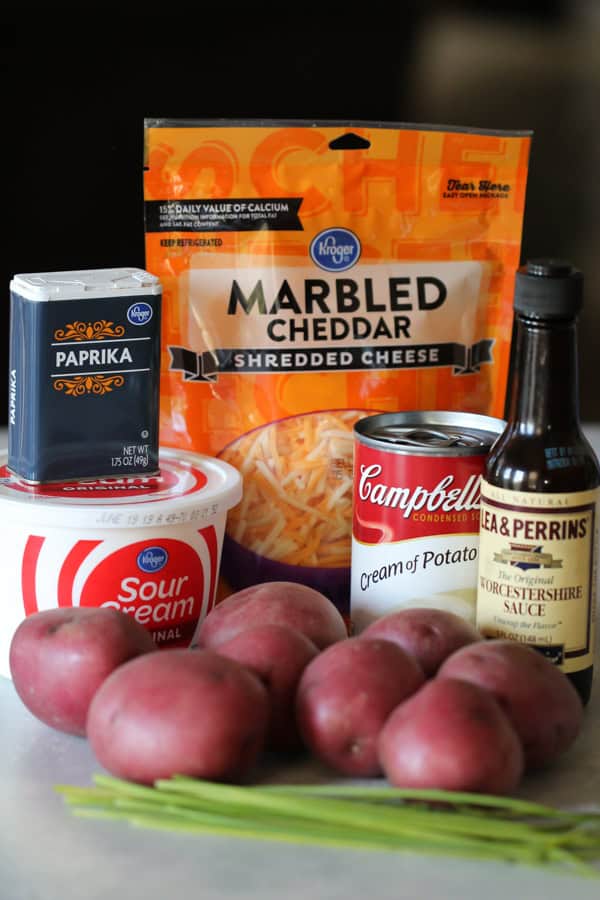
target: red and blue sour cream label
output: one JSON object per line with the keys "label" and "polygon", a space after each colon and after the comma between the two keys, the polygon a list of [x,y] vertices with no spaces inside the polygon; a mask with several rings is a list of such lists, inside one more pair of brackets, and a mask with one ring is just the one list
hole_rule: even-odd
{"label": "red and blue sour cream label", "polygon": [[190,646],[199,624],[214,604],[227,510],[241,499],[241,477],[235,468],[217,459],[177,451],[161,450],[159,475],[100,479],[32,486],[15,477],[4,464],[0,469],[0,507],[3,511],[1,528],[6,549],[8,583],[0,617],[0,673],[8,674],[8,641],[22,618],[47,608],[84,606],[114,608],[132,616],[151,632],[158,647]]}

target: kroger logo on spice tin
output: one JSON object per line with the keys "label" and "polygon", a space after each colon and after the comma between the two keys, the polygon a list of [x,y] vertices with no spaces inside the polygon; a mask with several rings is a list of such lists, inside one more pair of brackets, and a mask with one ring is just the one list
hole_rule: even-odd
{"label": "kroger logo on spice tin", "polygon": [[153,315],[153,309],[151,305],[145,302],[141,301],[133,304],[127,309],[127,318],[130,323],[137,326],[145,325],[150,321]]}
{"label": "kroger logo on spice tin", "polygon": [[158,545],[146,548],[139,553],[137,557],[137,564],[139,569],[146,573],[157,572],[164,568],[168,560],[168,552]]}
{"label": "kroger logo on spice tin", "polygon": [[312,260],[322,269],[332,272],[341,272],[350,268],[360,259],[361,247],[359,239],[353,232],[343,228],[329,228],[319,233],[312,241],[309,249]]}

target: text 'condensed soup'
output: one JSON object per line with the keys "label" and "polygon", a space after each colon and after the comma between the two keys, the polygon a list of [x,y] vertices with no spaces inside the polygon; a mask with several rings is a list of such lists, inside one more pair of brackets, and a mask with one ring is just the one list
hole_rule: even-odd
{"label": "text 'condensed soup'", "polygon": [[500,420],[469,413],[439,411],[423,412],[377,414],[360,420],[354,425],[355,439],[351,595],[351,617],[359,632],[375,619],[404,607],[425,606],[449,610],[474,623],[478,551],[480,484],[487,452],[504,426]]}
{"label": "text 'condensed soup'", "polygon": [[38,611],[58,607],[111,607],[132,616],[150,631],[158,647],[190,646],[199,624],[214,604],[227,510],[240,501],[242,490],[240,475],[231,465],[209,457],[161,448],[160,475],[103,479],[30,486],[9,473],[5,458],[0,463],[0,528],[5,556],[2,603],[0,607],[0,674],[9,676],[8,655],[12,635],[23,618]]}

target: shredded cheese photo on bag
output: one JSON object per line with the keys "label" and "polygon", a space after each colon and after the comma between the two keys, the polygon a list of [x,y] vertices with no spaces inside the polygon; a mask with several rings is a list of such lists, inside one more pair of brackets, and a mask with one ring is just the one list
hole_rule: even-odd
{"label": "shredded cheese photo on bag", "polygon": [[221,570],[224,584],[220,595],[264,580],[294,580],[327,593],[345,616],[349,616],[353,430],[354,422],[374,412],[438,409],[502,415],[510,349],[514,276],[519,258],[531,133],[374,123],[211,122],[159,119],[145,121],[145,187],[146,267],[163,283],[160,435],[163,444],[221,457],[241,471],[244,483],[243,501],[229,513]]}
{"label": "shredded cheese photo on bag", "polygon": [[292,565],[327,567],[349,566],[350,560],[348,538],[352,509],[352,476],[353,424],[363,413],[343,410],[328,411],[293,417],[263,427],[249,433],[224,450],[221,456],[241,471],[245,486],[243,500],[234,510],[229,521],[229,532],[233,540],[260,555]]}

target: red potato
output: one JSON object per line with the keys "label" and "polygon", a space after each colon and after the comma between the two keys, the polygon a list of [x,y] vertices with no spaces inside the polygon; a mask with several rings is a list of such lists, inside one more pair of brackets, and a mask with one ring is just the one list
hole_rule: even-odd
{"label": "red potato", "polygon": [[258,625],[269,624],[285,625],[304,634],[320,649],[347,637],[347,630],[343,618],[331,601],[318,591],[300,584],[291,582],[265,582],[245,589],[229,596],[212,610],[202,623],[199,634],[199,645],[213,648],[243,631]]}
{"label": "red potato", "polygon": [[509,793],[515,789],[523,773],[524,762],[521,744],[507,717],[489,693],[467,682],[451,679],[433,679],[391,714],[381,732],[378,747],[380,763],[389,781],[397,787],[426,788],[499,794]]}
{"label": "red potato", "polygon": [[399,610],[375,621],[362,632],[361,637],[385,639],[396,643],[417,660],[427,677],[433,676],[445,659],[462,646],[482,640],[482,636],[473,625],[455,614],[447,611],[430,608],[415,607]]}
{"label": "red potato", "polygon": [[287,751],[297,749],[301,744],[294,713],[294,700],[297,686],[304,668],[318,653],[317,647],[304,635],[285,626],[268,624],[251,628],[218,645],[216,652],[249,668],[258,676],[267,689],[270,698],[271,712],[267,742],[273,749]]}
{"label": "red potato", "polygon": [[9,656],[11,673],[15,688],[24,705],[39,719],[51,727],[73,734],[84,735],[88,709],[95,692],[112,671],[130,659],[156,650],[149,632],[131,617],[114,609],[77,607],[46,610],[31,615],[20,624],[12,639]]}
{"label": "red potato", "polygon": [[87,724],[88,737],[98,760],[108,771],[123,778],[145,783],[179,774],[217,780],[237,780],[252,767],[264,745],[269,716],[269,703],[266,690],[257,677],[245,668],[211,651],[180,649],[166,649],[158,653],[136,659],[119,668],[104,682],[91,703]]}
{"label": "red potato", "polygon": [[462,679],[490,691],[506,713],[519,736],[524,748],[526,768],[530,770],[548,765],[571,745],[581,729],[583,718],[583,705],[576,690],[566,676],[552,663],[531,647],[510,640],[491,640],[475,645],[464,647],[447,659],[438,673],[440,678]]}
{"label": "red potato", "polygon": [[418,689],[424,681],[424,675],[417,662],[399,647],[388,641],[350,638],[325,650],[307,666],[301,678],[296,697],[296,714],[301,736],[313,753],[341,773],[356,776],[374,776],[380,772],[377,754],[377,738],[386,719],[395,707]]}

